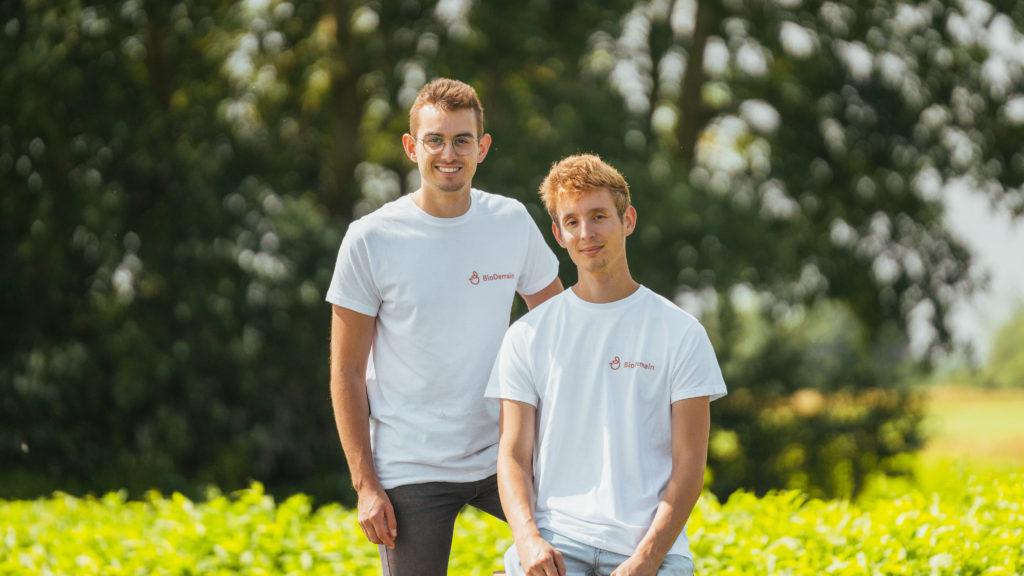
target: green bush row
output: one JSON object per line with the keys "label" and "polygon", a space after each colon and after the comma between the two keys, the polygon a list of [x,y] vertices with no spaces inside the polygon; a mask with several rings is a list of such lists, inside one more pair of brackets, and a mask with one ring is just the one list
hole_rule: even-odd
{"label": "green bush row", "polygon": [[[365,541],[357,525],[355,512],[334,504],[314,509],[309,498],[300,494],[278,503],[255,483],[249,489],[227,496],[212,491],[204,502],[194,502],[178,494],[166,497],[154,492],[142,501],[126,501],[123,494],[78,498],[62,494],[40,500],[0,502],[0,574],[107,575],[344,575],[376,574],[379,569],[376,548]],[[761,498],[739,491],[722,504],[709,493],[702,498],[689,525],[698,573],[721,575],[778,574],[789,575],[850,574],[863,575],[1024,574],[1024,473],[992,473],[956,476],[952,471],[949,478],[939,478],[937,490],[878,489],[856,501],[811,499],[796,491],[773,492]],[[450,572],[454,574],[489,574],[500,567],[501,554],[512,542],[506,525],[472,509],[459,518]]]}

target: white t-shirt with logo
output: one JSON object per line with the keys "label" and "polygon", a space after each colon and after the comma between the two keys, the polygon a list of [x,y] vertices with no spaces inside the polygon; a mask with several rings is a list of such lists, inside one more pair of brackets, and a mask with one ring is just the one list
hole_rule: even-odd
{"label": "white t-shirt with logo", "polygon": [[[617,302],[598,304],[581,300],[570,288],[516,321],[506,333],[485,394],[489,397],[520,401],[537,407],[534,467],[536,525],[589,545],[630,556],[651,525],[671,473],[671,403],[684,399],[705,396],[713,400],[726,395],[726,387],[712,346],[701,323],[663,297],[642,286],[631,295]],[[668,553],[690,557],[689,543],[684,529]]]}
{"label": "white t-shirt with logo", "polygon": [[497,407],[482,397],[504,331],[508,326],[515,292],[531,295],[548,286],[557,276],[558,262],[523,205],[518,201],[472,189],[470,210],[456,218],[435,218],[422,210],[406,195],[351,223],[341,245],[326,301],[377,319],[367,375],[371,441],[377,475],[385,488],[432,481],[471,482],[495,474],[498,436]]}

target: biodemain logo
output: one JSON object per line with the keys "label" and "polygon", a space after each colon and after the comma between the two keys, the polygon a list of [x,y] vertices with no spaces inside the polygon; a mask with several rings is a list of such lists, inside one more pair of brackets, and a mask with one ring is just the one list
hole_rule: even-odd
{"label": "biodemain logo", "polygon": [[649,363],[638,361],[622,361],[619,356],[615,356],[613,360],[608,363],[610,368],[613,370],[618,370],[621,368],[626,368],[651,370],[655,370],[655,365]]}
{"label": "biodemain logo", "polygon": [[501,280],[510,280],[515,278],[515,275],[511,273],[506,273],[502,274],[498,273],[494,274],[484,274],[481,276],[475,269],[469,278],[469,282],[473,285],[478,285],[482,282],[485,282]]}

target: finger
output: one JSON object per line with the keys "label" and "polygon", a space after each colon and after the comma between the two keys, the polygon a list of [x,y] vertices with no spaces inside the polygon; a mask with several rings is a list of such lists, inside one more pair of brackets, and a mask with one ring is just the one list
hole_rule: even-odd
{"label": "finger", "polygon": [[545,562],[545,563],[534,566],[527,574],[530,576],[555,576],[555,573],[549,562]]}
{"label": "finger", "polygon": [[563,557],[561,553],[558,550],[554,550],[554,561],[558,576],[566,576],[566,569]]}
{"label": "finger", "polygon": [[362,522],[361,521],[360,525],[369,542],[376,544],[382,544],[381,539],[377,535],[377,533],[372,521],[369,520]]}
{"label": "finger", "polygon": [[393,539],[397,537],[397,521],[393,507],[389,500],[386,503],[385,511],[386,525],[389,533]]}
{"label": "finger", "polygon": [[528,576],[556,576],[556,570],[553,563],[550,558],[547,558],[542,561],[534,564],[526,570],[524,570]]}
{"label": "finger", "polygon": [[388,499],[385,497],[383,504],[384,504],[382,513],[377,518],[376,527],[383,544],[388,547],[393,549],[395,546],[395,540],[397,537],[397,522],[393,507]]}
{"label": "finger", "polygon": [[552,557],[548,556],[540,567],[540,573],[544,576],[558,576],[558,572],[555,561]]}
{"label": "finger", "polygon": [[394,537],[388,527],[388,522],[385,515],[378,515],[373,520],[373,527],[375,534],[379,541],[378,543],[393,549],[395,546],[394,541]]}
{"label": "finger", "polygon": [[556,561],[554,559],[550,559],[545,565],[545,574],[549,574],[551,576],[564,576],[564,574],[560,574],[558,570]]}

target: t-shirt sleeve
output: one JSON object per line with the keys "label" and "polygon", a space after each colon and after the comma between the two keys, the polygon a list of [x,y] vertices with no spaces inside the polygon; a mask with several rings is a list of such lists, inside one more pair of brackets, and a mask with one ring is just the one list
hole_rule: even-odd
{"label": "t-shirt sleeve", "polygon": [[547,287],[558,275],[558,259],[546,242],[540,230],[523,206],[521,213],[522,217],[526,220],[527,250],[524,262],[517,285],[517,292],[526,295],[532,295]]}
{"label": "t-shirt sleeve", "polygon": [[361,227],[351,224],[340,246],[331,283],[327,292],[326,301],[368,316],[376,316],[381,304],[380,294],[376,285],[371,254]]}
{"label": "t-shirt sleeve", "polygon": [[696,324],[686,330],[679,349],[673,372],[671,402],[689,398],[708,396],[711,402],[726,395],[727,389],[712,345],[703,326]]}
{"label": "t-shirt sleeve", "polygon": [[524,333],[520,324],[513,324],[506,333],[492,370],[485,393],[485,398],[508,399],[527,403],[536,407],[540,403],[530,368],[531,364],[526,351]]}

